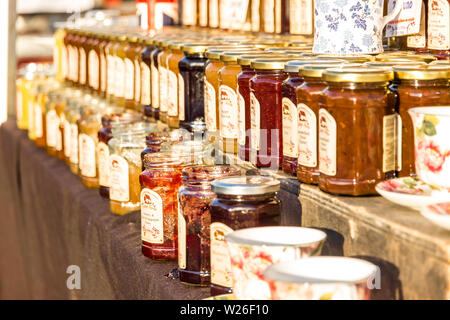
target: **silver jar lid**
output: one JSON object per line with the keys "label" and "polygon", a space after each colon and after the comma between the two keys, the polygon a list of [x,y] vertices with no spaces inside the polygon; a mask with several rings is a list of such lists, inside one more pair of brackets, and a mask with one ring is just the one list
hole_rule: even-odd
{"label": "silver jar lid", "polygon": [[212,182],[212,191],[217,194],[234,195],[259,195],[277,192],[280,188],[280,183],[277,179],[266,176],[255,175],[253,176],[245,176],[231,177],[221,178],[216,180]]}

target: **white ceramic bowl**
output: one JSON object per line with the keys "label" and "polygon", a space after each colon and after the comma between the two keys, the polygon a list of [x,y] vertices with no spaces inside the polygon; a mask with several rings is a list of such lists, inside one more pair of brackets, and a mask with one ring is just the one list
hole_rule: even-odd
{"label": "white ceramic bowl", "polygon": [[421,210],[421,214],[435,224],[439,226],[448,230],[450,230],[450,202],[444,202],[446,203],[441,203],[432,205],[425,207]]}
{"label": "white ceramic bowl", "polygon": [[292,261],[278,263],[271,266],[265,271],[264,276],[271,289],[271,298],[277,300],[327,300],[331,299],[342,300],[350,300],[369,299],[370,295],[369,287],[368,283],[373,279],[377,271],[377,267],[373,264],[364,260],[344,257],[310,257],[310,258]]}
{"label": "white ceramic bowl", "polygon": [[320,254],[323,243],[326,237],[325,233],[316,229],[297,227],[277,226],[275,227],[263,227],[243,229],[229,233],[225,237],[231,260],[231,267],[233,278],[233,291],[234,295],[237,300],[270,299],[270,289],[263,278],[263,274],[266,268],[271,265],[283,261],[289,261]]}
{"label": "white ceramic bowl", "polygon": [[421,180],[431,185],[444,188],[450,188],[450,106],[441,106],[439,107],[423,107],[413,108],[408,111],[412,119],[415,135],[414,143],[415,147],[415,159],[416,173]]}

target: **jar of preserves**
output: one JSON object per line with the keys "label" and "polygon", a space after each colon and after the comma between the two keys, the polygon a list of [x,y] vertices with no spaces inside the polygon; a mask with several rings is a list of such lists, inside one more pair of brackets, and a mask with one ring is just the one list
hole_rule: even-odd
{"label": "jar of preserves", "polygon": [[127,46],[126,35],[121,34],[116,37],[116,41],[113,47],[114,59],[114,70],[113,74],[114,78],[114,88],[113,95],[115,103],[120,107],[125,107],[125,85],[124,81],[126,74],[126,67],[125,62],[126,54],[125,50]]}
{"label": "jar of preserves", "polygon": [[79,68],[78,73],[78,84],[83,88],[87,88],[88,71],[87,56],[87,48],[88,50],[86,43],[87,42],[89,33],[83,30],[79,30],[78,35],[78,56],[79,60],[78,65]]}
{"label": "jar of preserves", "polygon": [[450,104],[450,88],[449,84],[450,72],[450,66],[445,66],[434,65],[432,66],[394,66],[395,79],[398,98],[398,102],[399,122],[398,126],[401,130],[399,137],[398,163],[397,168],[399,177],[415,175],[414,129],[412,121],[408,113],[409,109],[419,106],[423,107],[432,106],[445,106]]}
{"label": "jar of preserves", "polygon": [[151,54],[151,92],[152,106],[148,110],[146,114],[147,117],[151,117],[156,120],[160,120],[160,80],[161,76],[159,72],[160,68],[159,63],[159,57],[163,50],[159,45],[161,40],[155,40],[154,43],[155,48]]}
{"label": "jar of preserves", "polygon": [[[140,111],[138,106],[136,104],[136,100],[135,98],[136,94],[140,94],[139,89],[140,91],[140,69],[139,60],[136,60],[136,51],[138,46],[138,37],[135,35],[131,35],[127,37],[126,42],[127,44],[124,49],[125,55],[124,61],[125,69],[125,76],[122,82],[124,85],[124,90],[125,108],[133,110]],[[136,80],[137,77],[139,77],[139,87],[136,86],[137,81]]]}
{"label": "jar of preserves", "polygon": [[427,41],[429,52],[434,55],[439,59],[446,60],[450,59],[450,0],[434,0],[432,1],[428,1],[428,28],[427,30],[428,34]]}
{"label": "jar of preserves", "polygon": [[63,159],[64,155],[63,148],[63,131],[62,126],[64,114],[63,112],[66,106],[65,102],[63,98],[61,90],[57,90],[49,92],[48,96],[48,100],[45,106],[45,115],[46,149],[47,153],[52,156],[56,156],[60,159]]}
{"label": "jar of preserves", "polygon": [[161,40],[158,44],[162,51],[158,55],[158,61],[159,83],[159,108],[160,106],[159,114],[159,120],[163,122],[163,123],[167,123],[168,101],[168,71],[167,58],[170,54],[170,48],[168,50],[169,40]]}
{"label": "jar of preserves", "polygon": [[229,177],[218,179],[212,182],[212,190],[217,196],[210,204],[211,223],[210,228],[210,239],[211,295],[230,293],[232,285],[231,263],[227,247],[224,239],[225,235],[233,231],[241,229],[254,227],[279,225],[281,210],[281,204],[277,196],[280,185],[279,181],[273,178],[264,176],[243,176],[239,177]]}
{"label": "jar of preserves", "polygon": [[[108,78],[107,80],[108,70],[106,48],[109,43],[109,35],[103,33],[99,33],[98,36],[99,41],[98,45],[99,65],[99,88],[98,93],[101,98],[106,98],[107,90]],[[93,80],[95,82],[95,76]]]}
{"label": "jar of preserves", "polygon": [[[152,75],[152,53],[155,49],[154,43],[154,39],[148,38],[143,38],[142,42],[143,50],[140,57],[141,61],[140,63],[141,77],[141,88],[140,99],[141,109],[144,114],[147,118],[154,118],[153,112],[152,101]],[[157,76],[157,74],[154,75]]]}
{"label": "jar of preserves", "polygon": [[89,37],[86,43],[87,53],[87,84],[93,93],[98,94],[100,93],[100,45],[99,47],[100,42],[98,34],[90,32]]}
{"label": "jar of preserves", "polygon": [[177,234],[178,207],[177,194],[179,188],[182,184],[181,176],[183,168],[191,164],[189,157],[175,156],[170,152],[150,153],[146,155],[144,163],[146,170],[140,174],[139,179],[141,187],[140,199],[142,204],[141,209],[141,227],[142,251],[143,255],[152,259],[165,260],[173,260],[177,259],[177,247],[178,243]]}
{"label": "jar of preserves", "polygon": [[112,128],[113,138],[109,140],[108,144],[110,156],[109,157],[109,183],[110,209],[113,214],[123,215],[140,209],[140,192],[139,177],[142,166],[140,156],[141,151],[145,148],[145,137],[147,133],[141,128],[136,128],[131,126],[124,130],[121,128]]}
{"label": "jar of preserves", "polygon": [[240,175],[241,171],[236,167],[232,167],[225,165],[215,165],[211,166],[198,166],[188,167],[183,170],[182,175],[183,186],[178,191],[179,210],[178,217],[178,256],[179,276],[180,282],[203,286],[209,285],[210,281],[210,228],[211,218],[209,205],[215,197],[215,193],[211,189],[211,182],[216,179],[223,177]]}
{"label": "jar of preserves", "polygon": [[189,140],[188,136],[183,136],[182,141],[178,142],[171,141],[165,142],[161,145],[161,151],[171,151],[174,156],[178,156],[189,157],[192,163],[198,165],[211,165],[215,164],[215,153],[214,144],[206,140],[197,139],[193,140]]}
{"label": "jar of preserves", "polygon": [[38,147],[46,147],[46,113],[45,108],[49,101],[49,97],[48,92],[50,92],[58,89],[60,85],[54,78],[47,78],[38,84],[35,91],[36,97],[36,102],[34,106],[34,128],[35,142]]}
{"label": "jar of preserves", "polygon": [[36,72],[37,66],[33,63],[29,64],[19,71],[19,76],[16,81],[16,111],[17,127],[22,130],[28,130],[28,112],[29,106],[31,99],[31,94],[30,90],[34,79],[37,75]]}
{"label": "jar of preserves", "polygon": [[184,95],[182,95],[181,87],[184,92],[184,81],[181,76],[178,64],[183,57],[183,53],[181,49],[182,44],[178,42],[179,43],[169,43],[168,49],[172,51],[167,58],[167,62],[168,82],[168,95],[167,99],[168,107],[167,111],[168,119],[168,124],[170,128],[179,128],[180,114],[180,102],[181,96],[184,100]]}
{"label": "jar of preserves", "polygon": [[250,160],[256,167],[269,167],[278,169],[281,165],[282,149],[282,98],[281,85],[288,77],[284,70],[284,65],[290,59],[256,59],[251,62],[251,66],[255,71],[255,75],[250,81],[250,120],[251,124],[250,155]]}
{"label": "jar of preserves", "polygon": [[67,106],[64,111],[65,118],[64,131],[64,151],[66,163],[70,168],[72,173],[78,174],[78,127],[77,122],[80,117],[81,101],[81,97],[82,93],[81,90],[75,90],[72,94],[67,101]]}
{"label": "jar of preserves", "polygon": [[105,53],[106,63],[106,97],[109,102],[114,101],[115,87],[115,62],[116,64],[115,48],[118,38],[116,34],[112,34],[107,37],[107,42],[104,49]]}
{"label": "jar of preserves", "polygon": [[98,138],[97,151],[97,167],[99,179],[99,194],[104,198],[109,199],[109,150],[108,143],[113,137],[112,130],[113,126],[117,132],[126,131],[130,125],[142,120],[142,117],[139,113],[127,111],[122,108],[117,107],[109,110],[109,113],[102,116],[101,119],[102,126],[97,134]]}
{"label": "jar of preserves", "polygon": [[428,0],[421,0],[422,4],[420,22],[419,29],[419,33],[414,35],[407,36],[407,45],[408,49],[419,54],[428,52],[427,44],[427,40],[428,8]]}
{"label": "jar of preserves", "polygon": [[197,43],[183,45],[182,49],[184,53],[184,57],[179,62],[179,71],[180,77],[179,82],[180,86],[179,99],[179,111],[180,127],[186,129],[193,120],[205,118],[204,110],[205,108],[204,89],[205,71],[208,60],[205,55],[207,47],[206,44]]}
{"label": "jar of preserves", "polygon": [[378,182],[395,177],[396,136],[395,93],[388,89],[388,84],[393,78],[393,71],[379,68],[342,68],[340,69],[328,69],[323,72],[323,78],[329,86],[320,94],[318,119],[319,141],[318,147],[319,161],[319,186],[321,190],[335,194],[352,195],[356,196],[363,195],[376,194],[375,186]]}

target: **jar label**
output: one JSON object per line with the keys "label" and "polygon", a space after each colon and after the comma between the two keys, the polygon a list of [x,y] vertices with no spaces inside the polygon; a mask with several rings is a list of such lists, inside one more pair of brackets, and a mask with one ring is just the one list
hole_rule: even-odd
{"label": "jar label", "polygon": [[42,117],[43,119],[42,109],[39,103],[36,103],[35,106],[34,110],[35,112],[35,122],[34,126],[35,130],[35,137],[38,138],[42,138],[43,136],[43,128]]}
{"label": "jar label", "polygon": [[168,107],[168,115],[174,117],[178,116],[178,80],[177,76],[173,71],[169,70],[167,70],[168,74],[168,95],[167,99]]}
{"label": "jar label", "polygon": [[383,172],[395,171],[396,167],[396,127],[397,129],[396,118],[397,118],[395,114],[390,115],[383,116]]}
{"label": "jar label", "polygon": [[283,97],[282,100],[282,128],[283,150],[283,155],[288,157],[297,158],[298,156],[298,139],[297,132],[298,120],[297,109],[295,105],[289,98]]}
{"label": "jar label", "polygon": [[61,70],[63,79],[68,78],[68,57],[67,48],[63,43],[61,51]]}
{"label": "jar label", "polygon": [[22,121],[23,117],[23,101],[21,88],[18,87],[16,91],[16,111],[17,121],[20,122]]}
{"label": "jar label", "polygon": [[298,104],[297,108],[298,118],[298,143],[299,141],[298,150],[299,154],[298,163],[303,166],[310,167],[317,167],[317,119],[315,113],[309,107],[304,104]]}
{"label": "jar label", "polygon": [[79,81],[81,85],[86,84],[86,53],[84,49],[83,48],[79,48]]}
{"label": "jar label", "polygon": [[260,0],[253,0],[251,4],[251,30],[254,32],[260,32]]}
{"label": "jar label", "polygon": [[211,261],[211,283],[222,286],[227,287],[232,287],[232,278],[230,257],[228,251],[227,246],[225,242],[225,237],[228,233],[233,232],[233,229],[222,223],[215,222],[210,225],[211,249],[210,257]]}
{"label": "jar label", "polygon": [[238,104],[236,92],[231,88],[225,85],[220,85],[219,89],[220,127],[220,131],[221,137],[226,138],[233,139],[237,139],[239,134],[239,130],[238,123],[239,119],[238,114]]}
{"label": "jar label", "polygon": [[251,133],[251,138],[250,142],[252,151],[253,150],[259,150],[260,146],[260,105],[258,100],[253,92],[251,92],[250,95],[250,111]]}
{"label": "jar label", "polygon": [[161,198],[159,194],[148,188],[144,188],[141,192],[141,237],[143,241],[156,244],[162,244],[164,241],[163,216],[163,203]]}
{"label": "jar label", "polygon": [[112,55],[107,55],[106,61],[107,65],[107,93],[111,95],[114,94],[115,88],[115,59]]}
{"label": "jar label", "polygon": [[199,0],[199,25],[203,27],[207,27],[208,25],[208,0]]}
{"label": "jar label", "polygon": [[[128,58],[124,58],[125,68],[125,80],[124,84],[125,88],[124,95],[125,99],[130,100],[134,99],[134,83],[135,79],[134,70],[134,65],[132,61]],[[123,79],[120,80],[123,81]]]}
{"label": "jar label", "polygon": [[159,109],[159,72],[157,68],[155,67],[153,63],[152,62],[151,69],[151,99],[152,107],[157,109],[158,107]]}
{"label": "jar label", "polygon": [[183,0],[182,3],[182,9],[183,7],[182,14],[182,23],[183,25],[194,26],[197,24],[197,0]]}
{"label": "jar label", "polygon": [[100,186],[110,187],[109,186],[109,150],[108,145],[103,142],[100,141],[97,146],[98,171],[99,177],[99,182]]}
{"label": "jar label", "polygon": [[71,144],[70,146],[71,138],[71,133],[70,124],[65,118],[63,123],[64,125],[64,155],[65,157],[70,159],[71,149]]}
{"label": "jar label", "polygon": [[214,28],[220,27],[219,26],[219,0],[209,0],[209,27]]}
{"label": "jar label", "polygon": [[117,97],[124,97],[125,95],[125,87],[124,83],[125,75],[125,66],[124,62],[121,58],[117,57],[115,57],[115,71],[114,75],[115,77],[113,90],[115,90],[111,93]]}
{"label": "jar label", "polygon": [[57,131],[59,131],[59,118],[55,110],[54,109],[49,111],[48,111],[46,115],[46,140],[47,146],[52,147],[56,147],[56,139]]}
{"label": "jar label", "polygon": [[150,81],[151,81],[150,69],[146,63],[142,62],[141,63],[141,103],[144,105],[150,105],[151,103],[151,98],[150,93],[151,85]]}
{"label": "jar label", "polygon": [[100,56],[100,88],[101,92],[106,92],[107,90],[107,63],[105,55],[101,53]]}
{"label": "jar label", "polygon": [[181,73],[179,73],[178,76],[178,91],[179,89],[178,96],[178,109],[179,107],[178,113],[178,117],[180,121],[184,121],[185,119],[185,86],[184,79]]}
{"label": "jar label", "polygon": [[78,51],[74,46],[70,46],[69,55],[70,53],[70,67],[69,65],[70,71],[71,77],[70,77],[72,81],[77,82],[78,80],[78,67],[79,63],[78,58]]}
{"label": "jar label", "polygon": [[162,112],[167,112],[168,107],[166,97],[167,99],[167,87],[168,77],[166,68],[160,66],[159,69],[159,74],[160,78],[159,85],[159,95],[160,93],[159,100],[159,105]]}
{"label": "jar label", "polygon": [[289,0],[290,17],[296,17],[296,19],[290,19],[290,34],[313,34],[313,0]]}
{"label": "jar label", "polygon": [[79,136],[79,166],[81,171],[81,175],[87,177],[96,177],[96,155],[95,142],[88,134],[81,133]]}
{"label": "jar label", "polygon": [[70,124],[70,149],[71,147],[70,154],[70,162],[74,164],[78,164],[78,128],[76,124]]}
{"label": "jar label", "polygon": [[56,141],[55,150],[59,152],[60,151],[63,149],[62,140],[62,133],[58,125],[56,132]]}
{"label": "jar label", "polygon": [[243,97],[240,93],[239,90],[239,86],[237,90],[238,94],[238,101],[239,113],[238,111],[239,119],[239,132],[238,143],[242,146],[244,146],[246,141],[246,136],[245,115],[245,101]]}
{"label": "jar label", "polygon": [[446,50],[450,49],[450,3],[446,0],[433,0],[428,2],[428,48],[436,50]]}
{"label": "jar label", "polygon": [[178,267],[182,269],[186,269],[186,223],[182,210],[181,202],[178,199]]}
{"label": "jar label", "polygon": [[419,34],[410,36],[407,37],[407,47],[414,48],[425,48],[426,46],[426,37],[425,32],[426,34],[425,25],[425,19],[426,21],[425,12],[425,5],[426,4],[422,3],[421,10],[420,25],[419,30]]}
{"label": "jar label", "polygon": [[208,130],[208,131],[213,132],[217,130],[216,117],[216,96],[215,89],[212,85],[212,84],[207,81],[205,76],[204,82],[205,102],[204,100],[205,110],[205,114],[206,126]]}
{"label": "jar label", "polygon": [[88,74],[89,78],[89,84],[93,89],[98,90],[99,88],[99,59],[97,54],[95,50],[91,49],[89,53],[88,61],[89,65],[89,70]]}
{"label": "jar label", "polygon": [[319,171],[324,174],[330,176],[336,176],[336,151],[337,129],[336,121],[333,117],[328,111],[324,109],[320,109],[319,112]]}
{"label": "jar label", "polygon": [[127,161],[122,157],[117,155],[109,155],[109,172],[110,194],[110,199],[116,201],[125,202],[129,201],[129,178],[128,176],[129,172],[128,165]]}
{"label": "jar label", "polygon": [[135,60],[134,63],[134,98],[135,102],[140,103],[141,99],[141,69],[140,64],[138,60]]}
{"label": "jar label", "polygon": [[396,170],[401,172],[402,168],[402,119],[400,115],[401,114],[396,114],[397,127],[396,130],[396,141],[397,145],[396,162]]}
{"label": "jar label", "polygon": [[275,0],[275,32],[277,33],[281,33],[282,31],[282,5],[281,0]]}
{"label": "jar label", "polygon": [[263,22],[264,28],[264,32],[273,33],[275,32],[275,0],[264,0],[263,3],[263,9],[264,17]]}

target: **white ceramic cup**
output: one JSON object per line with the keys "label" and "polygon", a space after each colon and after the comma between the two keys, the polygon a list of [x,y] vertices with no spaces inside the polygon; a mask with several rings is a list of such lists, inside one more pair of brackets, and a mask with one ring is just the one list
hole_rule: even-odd
{"label": "white ceramic cup", "polygon": [[278,263],[268,267],[264,273],[264,277],[269,284],[271,289],[271,296],[273,300],[366,300],[370,298],[370,290],[373,285],[373,280],[377,272],[377,267],[373,264],[364,260],[344,257],[328,257],[313,257],[292,261]]}
{"label": "white ceramic cup", "polygon": [[318,53],[341,54],[370,54],[383,52],[382,39],[382,31],[386,24],[395,18],[402,8],[403,1],[397,1],[391,13],[383,17],[383,10],[384,0],[315,0],[314,5],[315,30],[313,52]]}
{"label": "white ceramic cup", "polygon": [[326,237],[325,233],[319,230],[310,228],[279,226],[274,227],[263,227],[243,229],[227,234],[225,238],[230,255],[231,261],[231,268],[233,280],[233,294],[237,300],[265,300],[270,299],[270,289],[267,283],[263,278],[263,274],[266,268],[271,265],[283,261],[289,261],[320,254],[323,243]]}
{"label": "white ceramic cup", "polygon": [[433,186],[450,189],[450,106],[440,106],[438,107],[423,107],[413,108],[408,111],[412,119],[415,135],[414,141],[415,151],[415,162],[416,172],[419,178],[424,182]]}

